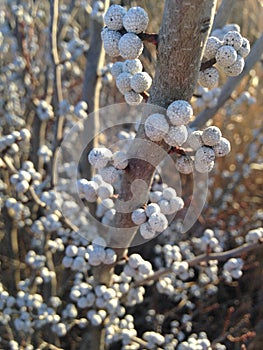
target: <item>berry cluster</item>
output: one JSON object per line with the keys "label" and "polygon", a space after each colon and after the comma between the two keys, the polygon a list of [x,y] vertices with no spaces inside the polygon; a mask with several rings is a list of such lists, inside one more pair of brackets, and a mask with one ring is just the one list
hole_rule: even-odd
{"label": "berry cluster", "polygon": [[[222,40],[221,40],[215,36],[210,36],[207,41],[206,46],[204,53],[204,57],[205,61],[214,60],[218,67],[223,69],[224,73],[228,76],[236,76],[242,73],[245,64],[244,60],[250,52],[250,46],[249,42],[246,38],[242,37],[239,31],[233,30],[229,30],[224,36]],[[199,82],[203,87],[212,88],[217,87],[219,80],[219,73],[216,67],[213,66],[200,71],[199,78]]]}
{"label": "berry cluster", "polygon": [[199,238],[194,238],[193,241],[197,248],[200,249],[201,252],[205,253],[209,250],[213,251],[214,252],[221,252],[222,250],[222,248],[219,241],[216,237],[214,231],[211,229],[206,229],[203,233],[203,235]]}
{"label": "berry cluster", "polygon": [[124,267],[123,271],[123,275],[126,277],[132,278],[136,281],[140,281],[152,275],[153,273],[152,265],[149,261],[145,261],[141,256],[141,255],[134,253],[129,256],[128,262]]}
{"label": "berry cluster", "polygon": [[181,100],[177,100],[170,104],[167,109],[166,115],[158,113],[153,114],[147,117],[144,125],[144,129],[147,137],[154,142],[158,142],[164,140],[166,144],[172,147],[181,147],[185,142],[192,150],[196,151],[194,158],[186,154],[181,155],[177,158],[176,163],[177,170],[184,174],[188,174],[192,173],[194,169],[201,173],[209,172],[213,169],[215,157],[221,157],[227,155],[230,151],[230,144],[228,140],[222,137],[220,129],[214,126],[211,126],[202,131],[195,131],[191,133],[186,126],[193,115],[193,111],[191,106],[187,101]]}
{"label": "berry cluster", "polygon": [[106,53],[113,57],[120,56],[127,61],[121,62],[117,62],[112,66],[111,71],[113,76],[116,80],[117,87],[124,96],[127,103],[131,105],[137,105],[141,103],[143,99],[142,94],[146,92],[150,87],[152,83],[152,79],[148,73],[142,71],[143,69],[141,62],[138,58],[142,53],[144,45],[139,35],[146,30],[149,21],[147,13],[140,7],[131,7],[128,11],[123,7],[119,5],[111,5],[103,18],[106,26],[103,30],[101,35]]}
{"label": "berry cluster", "polygon": [[134,59],[139,57],[143,50],[143,43],[137,34],[139,34],[146,30],[149,21],[147,13],[140,7],[132,7],[127,12],[124,7],[117,5],[111,5],[103,18],[106,26],[102,32],[102,40],[103,40],[106,53],[113,57],[121,55],[125,59]]}
{"label": "berry cluster", "polygon": [[231,279],[236,279],[240,278],[243,274],[242,270],[244,263],[242,259],[240,258],[231,258],[225,263],[223,267],[224,271],[223,270],[223,275],[227,281],[231,282],[233,280]]}
{"label": "berry cluster", "polygon": [[166,187],[161,191],[154,191],[150,192],[150,203],[144,208],[139,208],[133,211],[131,218],[134,224],[140,226],[140,232],[141,236],[145,239],[150,239],[154,238],[157,234],[162,232],[167,229],[168,225],[168,221],[166,215],[176,214],[175,213],[183,208],[184,204],[183,200],[179,197],[174,189],[170,187]]}
{"label": "berry cluster", "polygon": [[142,93],[143,93],[149,89],[152,83],[152,79],[148,73],[142,71],[143,69],[140,59],[133,59],[131,60],[127,60],[123,62],[117,62],[113,64],[111,68],[111,72],[113,76],[116,80],[116,85],[121,94],[123,94],[128,105],[137,105],[141,103],[143,99]]}
{"label": "berry cluster", "polygon": [[256,243],[261,239],[263,238],[263,227],[258,227],[260,228],[250,230],[247,234],[246,237],[246,242],[249,243]]}
{"label": "berry cluster", "polygon": [[97,266],[101,264],[105,264],[108,265],[112,264],[116,261],[117,257],[116,253],[110,248],[106,248],[106,243],[102,237],[98,237],[93,240],[91,244],[86,247],[82,246],[77,246],[72,244],[67,246],[65,251],[65,255],[62,262],[66,268],[70,268],[74,271],[80,271],[84,272],[90,269],[90,266]]}
{"label": "berry cluster", "polygon": [[29,130],[27,129],[22,129],[19,131],[14,131],[7,135],[0,137],[0,152],[3,153],[7,153],[11,155],[15,154],[20,151],[19,150],[19,146],[21,143],[21,147],[23,145],[23,141],[27,142],[31,139],[31,134]]}
{"label": "berry cluster", "polygon": [[36,101],[37,106],[36,111],[38,118],[42,121],[46,121],[50,119],[54,118],[54,113],[52,105],[47,102],[48,101],[42,100],[38,100],[40,101]]}

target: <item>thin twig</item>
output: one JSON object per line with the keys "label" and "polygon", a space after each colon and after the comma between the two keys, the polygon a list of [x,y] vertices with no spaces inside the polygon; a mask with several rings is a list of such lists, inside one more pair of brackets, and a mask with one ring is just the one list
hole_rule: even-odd
{"label": "thin twig", "polygon": [[46,349],[55,350],[63,350],[63,348],[58,347],[54,345],[44,341],[42,341],[41,345],[37,348],[40,350]]}
{"label": "thin twig", "polygon": [[[243,254],[260,247],[262,247],[263,240],[258,240],[258,242],[256,243],[244,244],[242,246],[220,253],[203,254],[191,259],[185,261],[187,262],[189,267],[195,266],[201,263],[202,262],[207,262],[213,260],[224,261],[237,256],[243,255]],[[168,268],[163,269],[156,272],[152,275],[140,281],[134,283],[133,287],[137,287],[149,282],[156,281],[161,277],[168,274],[172,273],[173,271],[172,267],[168,267]]]}
{"label": "thin twig", "polygon": [[53,105],[56,118],[55,123],[55,127],[53,143],[53,157],[52,162],[51,185],[54,181],[54,161],[56,154],[58,148],[62,140],[63,136],[63,130],[64,116],[59,113],[59,104],[63,101],[62,88],[62,82],[59,55],[58,53],[57,36],[59,8],[59,0],[50,0],[50,36],[51,56],[51,60],[53,69],[54,79],[54,84],[53,101]]}

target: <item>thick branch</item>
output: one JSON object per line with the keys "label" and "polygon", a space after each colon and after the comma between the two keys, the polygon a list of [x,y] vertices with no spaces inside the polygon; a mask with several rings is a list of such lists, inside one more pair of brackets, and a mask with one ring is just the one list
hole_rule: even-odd
{"label": "thick branch", "polygon": [[260,38],[255,42],[249,55],[246,60],[245,67],[242,73],[238,77],[230,77],[222,89],[221,94],[218,99],[217,105],[213,108],[208,108],[201,112],[197,117],[191,124],[191,128],[199,128],[203,126],[208,120],[214,116],[217,112],[225,103],[230,97],[232,93],[241,81],[249,72],[257,62],[260,58],[263,53],[263,33]]}
{"label": "thick branch", "polygon": [[156,71],[155,77],[150,94],[149,102],[166,108],[172,101],[179,99],[190,100],[194,91],[200,66],[200,60],[209,30],[211,27],[214,14],[216,0],[188,1],[174,0],[165,2],[164,14],[161,29],[159,34],[158,53]]}

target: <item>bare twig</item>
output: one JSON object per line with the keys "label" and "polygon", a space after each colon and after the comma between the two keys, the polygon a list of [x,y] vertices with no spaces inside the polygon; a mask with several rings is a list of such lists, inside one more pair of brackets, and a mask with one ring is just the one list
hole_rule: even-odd
{"label": "bare twig", "polygon": [[51,183],[53,186],[54,176],[54,159],[56,155],[57,150],[62,140],[63,136],[63,130],[64,116],[59,114],[59,105],[63,99],[62,92],[61,70],[59,65],[60,63],[58,52],[57,37],[58,20],[59,10],[59,0],[50,0],[50,36],[51,56],[54,78],[54,83],[53,104],[55,115],[56,116],[55,123],[55,127],[53,143],[53,155],[52,164]]}
{"label": "bare twig", "polygon": [[246,60],[245,68],[242,73],[238,77],[230,77],[222,89],[221,94],[218,99],[217,105],[213,108],[207,108],[199,114],[196,118],[191,124],[191,128],[199,128],[203,126],[209,119],[211,119],[230,97],[232,93],[241,81],[249,72],[253,67],[260,59],[263,52],[263,33],[258,40],[254,44],[251,51]]}

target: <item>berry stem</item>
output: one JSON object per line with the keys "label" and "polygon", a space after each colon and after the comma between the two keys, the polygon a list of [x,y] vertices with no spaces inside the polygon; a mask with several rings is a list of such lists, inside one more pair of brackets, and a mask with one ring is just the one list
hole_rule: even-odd
{"label": "berry stem", "polygon": [[154,33],[142,33],[138,35],[141,40],[144,41],[151,43],[157,47],[158,45],[158,34]]}
{"label": "berry stem", "polygon": [[210,68],[216,63],[216,59],[214,58],[212,58],[212,59],[201,63],[200,71],[204,71],[206,69]]}

